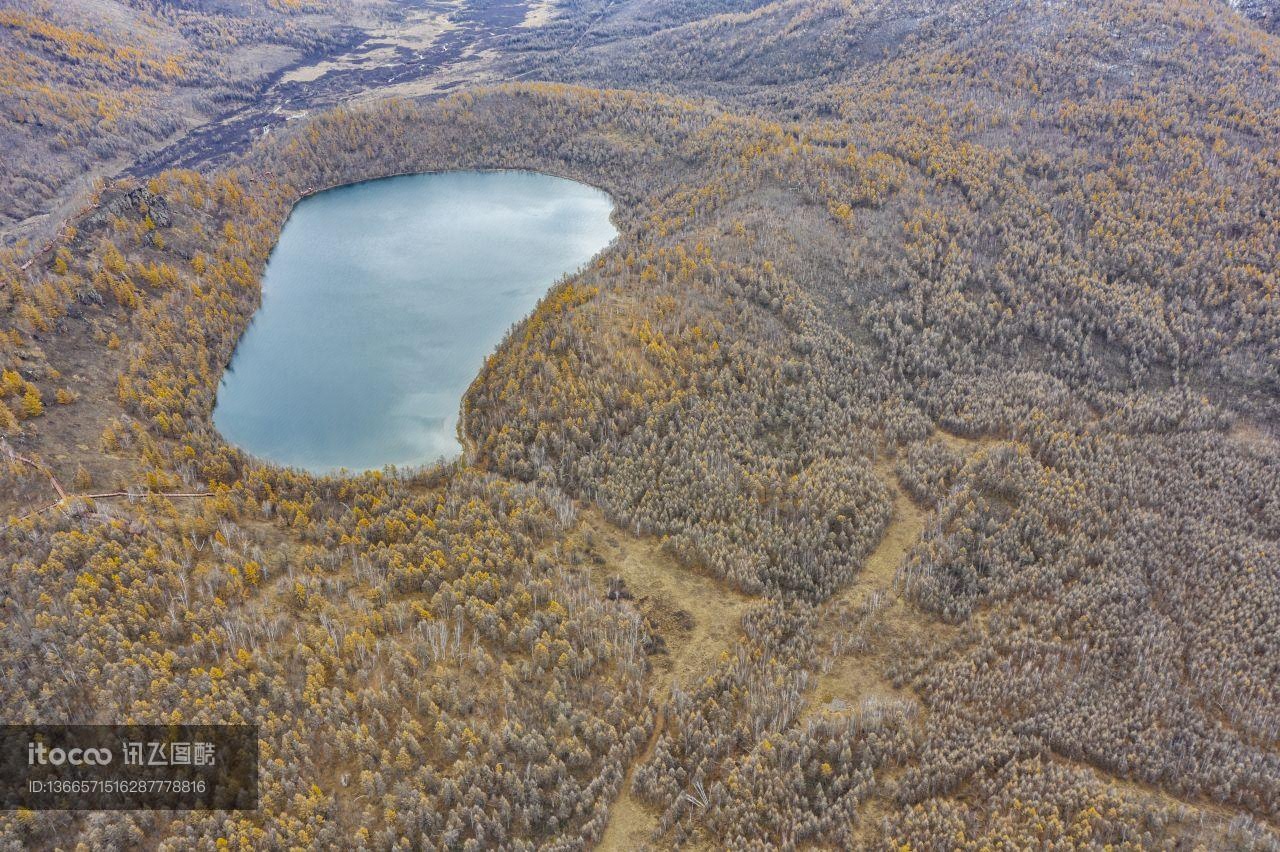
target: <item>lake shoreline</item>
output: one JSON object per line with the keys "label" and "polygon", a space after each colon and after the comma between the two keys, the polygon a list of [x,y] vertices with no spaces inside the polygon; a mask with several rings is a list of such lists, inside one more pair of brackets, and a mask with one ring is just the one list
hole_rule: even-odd
{"label": "lake shoreline", "polygon": [[461,402],[488,357],[566,275],[574,274],[617,240],[613,198],[602,189],[548,173],[506,168],[412,172],[307,191],[291,209],[262,276],[262,300],[224,370],[214,411],[214,424],[226,442],[263,461],[323,475],[445,463],[466,451],[458,426]]}

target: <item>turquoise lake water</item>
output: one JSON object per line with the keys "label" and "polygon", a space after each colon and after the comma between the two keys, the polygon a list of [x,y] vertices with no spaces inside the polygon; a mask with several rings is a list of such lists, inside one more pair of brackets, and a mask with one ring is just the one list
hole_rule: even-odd
{"label": "turquoise lake water", "polygon": [[262,304],[236,350],[219,390],[213,421],[227,440],[260,458],[317,472],[427,463],[459,454],[456,426],[462,396],[511,325],[526,316],[557,279],[580,268],[614,239],[611,198],[602,191],[569,180],[528,172],[453,172],[389,178],[325,191],[297,204],[264,271]]}

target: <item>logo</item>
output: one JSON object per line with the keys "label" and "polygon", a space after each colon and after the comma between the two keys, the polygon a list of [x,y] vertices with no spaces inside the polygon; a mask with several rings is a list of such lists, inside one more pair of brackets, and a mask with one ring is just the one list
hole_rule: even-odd
{"label": "logo", "polygon": [[28,765],[48,765],[61,766],[65,764],[74,766],[89,765],[100,766],[110,764],[113,758],[111,750],[107,748],[75,748],[65,749],[57,747],[50,749],[44,742],[28,742]]}

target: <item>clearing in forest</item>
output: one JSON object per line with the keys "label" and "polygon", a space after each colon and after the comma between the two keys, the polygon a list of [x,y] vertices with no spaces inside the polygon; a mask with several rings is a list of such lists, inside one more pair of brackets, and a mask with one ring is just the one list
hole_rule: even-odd
{"label": "clearing in forest", "polygon": [[[895,458],[882,458],[875,466],[876,475],[889,488],[893,501],[892,515],[883,536],[847,589],[833,598],[828,606],[834,612],[868,612],[857,643],[863,653],[843,653],[833,656],[826,671],[821,673],[813,697],[812,708],[840,710],[870,699],[894,700],[911,698],[909,692],[895,687],[883,674],[891,657],[904,642],[926,634],[945,639],[955,628],[924,615],[901,599],[894,587],[895,573],[924,532],[930,511],[914,502],[899,484],[895,469]],[[967,439],[940,430],[936,436],[967,456],[996,440],[989,438]],[[847,619],[835,618],[826,622],[832,632],[844,629]],[[842,637],[832,636],[833,643],[839,646]]]}
{"label": "clearing in forest", "polygon": [[688,687],[722,652],[729,651],[741,636],[741,617],[754,600],[722,582],[682,566],[653,539],[636,537],[609,523],[595,507],[581,511],[582,530],[596,559],[591,573],[595,582],[627,597],[649,621],[652,630],[664,644],[664,652],[652,655],[651,686],[659,692],[655,699],[660,711],[649,742],[633,762],[611,811],[609,824],[597,848],[604,850],[632,850],[644,847],[657,824],[659,814],[631,796],[631,771],[646,761],[663,729],[663,711],[673,682]]}
{"label": "clearing in forest", "polygon": [[[653,686],[658,689],[659,714],[648,744],[632,763],[632,770],[646,761],[664,726],[662,711],[674,681],[688,686],[721,652],[729,650],[741,634],[741,617],[753,600],[717,580],[685,568],[655,540],[635,537],[609,523],[594,506],[581,512],[582,531],[594,555],[593,580],[604,587],[629,596],[665,644],[665,652],[654,656]],[[904,642],[924,634],[947,635],[954,629],[926,617],[905,603],[894,591],[895,572],[924,532],[929,512],[912,501],[898,483],[892,459],[878,462],[875,471],[893,495],[893,514],[882,538],[848,588],[827,604],[833,614],[867,612],[861,654],[846,646],[828,658],[812,696],[811,710],[845,710],[869,700],[915,700],[908,690],[896,688],[884,674],[888,662]],[[599,846],[603,851],[644,848],[660,816],[632,796],[630,770]],[[940,432],[942,439],[969,454],[991,440],[962,439]],[[832,618],[828,640],[839,646],[840,638],[834,634],[849,623],[847,616]]]}
{"label": "clearing in forest", "polygon": [[614,577],[622,581],[617,590],[628,596],[666,646],[664,652],[653,656],[653,685],[659,688],[664,700],[673,681],[686,684],[722,652],[731,648],[739,636],[741,617],[754,599],[731,588],[728,584],[684,567],[654,539],[636,537],[609,523],[595,507],[581,512],[582,529],[594,554],[599,557],[592,571],[594,580],[607,588]]}

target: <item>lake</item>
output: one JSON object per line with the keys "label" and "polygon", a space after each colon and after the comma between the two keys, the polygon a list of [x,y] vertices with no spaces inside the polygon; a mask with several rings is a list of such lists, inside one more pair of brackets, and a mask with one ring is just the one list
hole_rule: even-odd
{"label": "lake", "polygon": [[456,426],[462,396],[511,325],[526,316],[557,279],[580,268],[614,239],[611,198],[600,190],[564,179],[528,171],[435,173],[389,178],[324,191],[299,202],[285,226],[264,273],[262,304],[240,342],[219,389],[213,422],[228,441],[263,459],[320,473],[422,464],[459,454]]}

